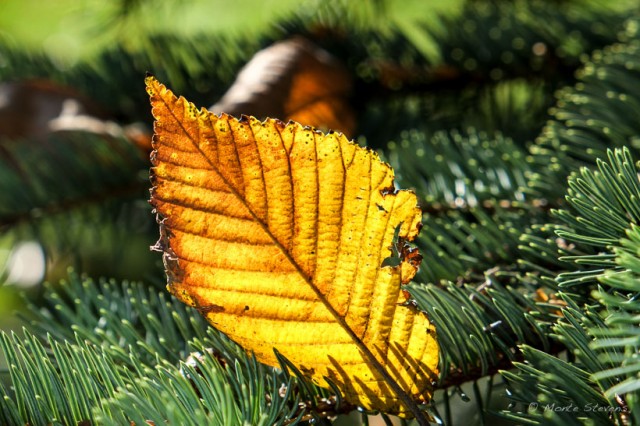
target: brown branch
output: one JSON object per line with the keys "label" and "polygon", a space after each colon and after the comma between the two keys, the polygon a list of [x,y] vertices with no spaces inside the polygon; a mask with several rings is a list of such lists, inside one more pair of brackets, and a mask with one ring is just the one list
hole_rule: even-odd
{"label": "brown branch", "polygon": [[[289,425],[294,423],[299,420],[304,421],[309,421],[315,418],[325,418],[331,420],[341,414],[347,414],[357,409],[357,406],[342,401],[341,406],[336,406],[337,400],[336,396],[331,396],[328,398],[322,398],[316,403],[310,401],[300,402],[298,405],[298,411],[293,415],[291,419],[284,421],[283,425]],[[304,413],[298,420],[298,417],[304,409],[305,415]]]}
{"label": "brown branch", "polygon": [[128,182],[122,186],[114,187],[104,191],[90,193],[82,197],[59,201],[42,206],[35,207],[28,211],[21,212],[0,217],[0,231],[16,226],[23,223],[39,220],[43,217],[50,216],[94,205],[100,204],[112,199],[131,197],[137,194],[141,194],[149,186],[147,182]]}
{"label": "brown branch", "polygon": [[[508,370],[513,368],[513,363],[524,361],[522,353],[514,348],[513,358],[508,357],[504,354],[499,354],[499,359],[497,363],[484,370],[481,366],[476,366],[470,369],[465,372],[462,368],[456,367],[452,367],[443,379],[436,385],[435,389],[446,389],[460,386],[465,383],[476,381],[483,377],[493,376],[504,370]],[[566,350],[565,346],[558,344],[554,344],[546,353],[554,356]]]}
{"label": "brown branch", "polygon": [[459,64],[445,63],[437,66],[417,65],[408,67],[396,62],[388,60],[375,60],[365,61],[364,65],[368,66],[375,72],[377,79],[371,82],[356,81],[356,95],[354,99],[359,103],[365,104],[376,98],[387,98],[391,96],[405,96],[409,94],[436,94],[446,92],[460,92],[469,88],[478,88],[495,85],[496,81],[487,70],[495,68],[501,69],[504,74],[500,81],[519,79],[530,81],[562,82],[565,84],[575,79],[575,72],[579,67],[580,63],[569,64],[554,54],[552,49],[546,49],[545,54],[539,58],[542,62],[542,66],[538,70],[532,71],[530,64],[524,62],[513,66],[507,66],[502,63],[486,64],[484,69],[468,71]]}
{"label": "brown branch", "polygon": [[[465,383],[475,381],[488,376],[493,376],[504,370],[513,369],[513,362],[522,362],[524,359],[521,352],[514,349],[514,354],[511,358],[500,353],[498,362],[485,370],[479,365],[465,371],[461,368],[453,367],[439,383],[435,386],[434,390],[438,389],[445,390],[454,387],[458,387]],[[349,404],[343,401],[340,407],[336,407],[336,397],[333,396],[319,400],[321,401],[315,404],[311,401],[300,402],[298,410],[291,419],[284,422],[285,426],[291,424],[304,409],[305,413],[300,419],[304,421],[308,421],[314,418],[325,418],[330,419],[338,415],[350,413],[358,408],[356,405]],[[558,344],[554,344],[546,353],[556,355],[566,350],[565,346]]]}
{"label": "brown branch", "polygon": [[446,203],[428,203],[423,200],[419,200],[419,206],[424,213],[435,215],[440,215],[452,211],[470,211],[477,208],[481,208],[490,213],[494,212],[499,209],[506,211],[521,211],[530,208],[544,212],[548,212],[552,209],[557,208],[563,203],[563,200],[557,200],[535,199],[524,202],[518,202],[506,199],[500,200],[485,200],[478,204],[472,206],[463,201],[458,202]]}

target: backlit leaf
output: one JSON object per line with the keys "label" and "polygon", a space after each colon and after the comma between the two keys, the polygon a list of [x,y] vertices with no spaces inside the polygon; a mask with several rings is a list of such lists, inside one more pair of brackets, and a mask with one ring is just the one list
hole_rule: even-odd
{"label": "backlit leaf", "polygon": [[[425,315],[408,302],[400,287],[415,276],[421,256],[406,243],[414,239],[419,231],[421,216],[414,193],[394,190],[393,170],[374,153],[349,141],[341,134],[324,134],[298,124],[244,117],[239,120],[222,113],[219,117],[176,96],[150,76],[146,81],[155,121],[151,201],[157,212],[161,235],[157,248],[163,251],[169,290],[182,301],[199,309],[211,324],[248,350],[253,351],[262,363],[278,366],[274,347],[314,382],[326,386],[325,377],[337,385],[350,403],[408,417],[417,413],[416,403],[430,399],[433,381],[437,378],[438,350],[434,328]],[[400,257],[389,263],[394,249]]]}

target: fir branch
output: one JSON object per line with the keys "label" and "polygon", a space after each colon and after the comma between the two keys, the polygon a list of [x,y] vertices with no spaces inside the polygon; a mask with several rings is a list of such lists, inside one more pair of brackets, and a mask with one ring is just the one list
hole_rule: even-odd
{"label": "fir branch", "polygon": [[466,132],[453,131],[436,133],[430,138],[426,132],[415,129],[402,133],[399,141],[390,143],[388,157],[390,162],[398,171],[398,183],[403,186],[413,186],[423,202],[427,205],[434,203],[474,207],[486,200],[507,199],[521,202],[525,200],[522,188],[526,183],[526,176],[530,169],[524,150],[516,145],[510,138],[503,137],[500,133],[492,135],[470,129]]}
{"label": "fir branch", "polygon": [[516,272],[520,267],[513,261],[519,257],[519,241],[523,230],[534,221],[540,221],[544,218],[537,219],[534,212],[528,217],[517,211],[512,212],[499,209],[489,215],[482,209],[477,208],[465,213],[456,211],[440,216],[424,216],[424,225],[417,243],[426,258],[432,259],[430,264],[419,271],[419,279],[428,283],[437,283],[443,280],[463,281],[481,279],[484,272],[497,266],[506,271]]}
{"label": "fir branch", "polygon": [[[640,77],[640,51],[637,43],[629,42],[622,44],[616,44],[594,53],[591,58],[578,73],[578,82],[574,87],[564,89],[559,96],[556,107],[551,110],[554,120],[549,122],[531,150],[537,172],[531,178],[531,193],[537,197],[544,196],[554,199],[561,195],[557,182],[581,167],[594,164],[595,157],[605,157],[607,149],[628,145],[628,149],[635,151],[633,142],[638,132],[637,121],[631,119],[640,109],[635,88]],[[635,20],[631,19],[625,38],[637,37],[633,32]]]}
{"label": "fir branch", "polygon": [[17,212],[13,214],[8,214],[0,217],[0,229],[4,229],[11,228],[23,225],[29,222],[39,221],[44,217],[54,217],[61,214],[67,214],[72,211],[84,209],[95,206],[102,206],[114,200],[131,199],[139,199],[140,195],[149,186],[145,183],[137,182],[133,184],[128,183],[120,187],[115,187],[101,193],[93,194],[88,194],[83,197],[51,203],[39,208],[35,208],[30,211]]}
{"label": "fir branch", "polygon": [[[14,141],[5,139],[1,142],[4,155],[0,159],[0,229],[5,237],[17,240],[38,240],[52,257],[64,258],[65,253],[71,253],[78,264],[86,268],[90,259],[91,252],[77,252],[78,247],[98,242],[107,235],[117,237],[127,233],[131,236],[143,237],[151,232],[153,222],[151,218],[140,220],[140,213],[150,208],[144,203],[147,184],[140,177],[140,171],[146,168],[142,153],[136,146],[124,137],[81,131],[50,132],[43,140]],[[99,247],[91,250],[101,250],[105,261],[109,257],[116,261],[120,253],[124,253],[122,247],[109,247],[109,240],[103,240]],[[119,273],[115,268],[111,275]]]}
{"label": "fir branch", "polygon": [[[468,377],[477,377],[486,376],[509,360],[514,361],[516,353],[516,346],[525,342],[549,350],[551,345],[544,327],[540,325],[546,314],[549,322],[553,312],[551,306],[545,315],[534,300],[507,286],[503,286],[500,281],[509,279],[495,271],[495,275],[487,274],[486,281],[480,289],[469,285],[459,286],[449,283],[442,288],[432,285],[424,286],[412,285],[408,288],[420,308],[424,310],[437,327],[441,349],[441,369],[444,373],[440,379],[440,386],[446,387],[453,383],[458,383],[460,375]],[[536,313],[539,318],[535,320],[529,315],[522,312]]]}
{"label": "fir branch", "polygon": [[[556,404],[576,407],[570,414],[562,411],[536,410],[522,411],[516,416],[540,423],[552,420],[557,424],[573,421],[580,417],[596,415],[603,422],[626,424],[633,415],[637,385],[635,360],[628,363],[629,355],[636,352],[636,333],[628,326],[637,324],[635,317],[640,306],[634,300],[638,293],[636,271],[640,272],[637,258],[638,234],[638,212],[633,201],[637,198],[640,182],[630,151],[626,149],[608,151],[608,162],[597,160],[598,171],[585,168],[569,179],[568,209],[558,211],[555,215],[568,225],[557,230],[558,235],[575,245],[595,249],[582,255],[566,256],[560,259],[575,264],[579,269],[557,275],[560,287],[580,286],[593,289],[597,281],[611,287],[610,291],[600,288],[592,294],[598,305],[578,306],[576,297],[560,293],[567,305],[562,311],[562,317],[553,328],[554,339],[565,346],[576,359],[572,366],[558,359],[524,348],[523,353],[528,364],[533,366],[516,364],[520,373],[502,373],[519,390],[515,393],[520,402],[533,403],[540,407]],[[589,414],[595,404],[602,407],[600,411]],[[564,372],[578,368],[575,374],[567,376]],[[552,390],[559,387],[564,390],[565,396]],[[543,361],[544,368],[534,366]],[[600,318],[607,316],[606,322]]]}
{"label": "fir branch", "polygon": [[637,349],[638,314],[640,306],[636,300],[640,290],[638,284],[640,275],[638,248],[640,244],[640,228],[634,224],[614,250],[618,267],[622,271],[610,270],[598,278],[603,285],[593,295],[606,309],[606,320],[596,327],[590,327],[589,332],[594,338],[589,347],[597,354],[597,359],[607,366],[594,373],[592,377],[606,388],[604,394],[607,399],[618,404],[625,424],[631,424],[638,421],[638,394],[640,386],[637,374],[640,368],[636,355]]}
{"label": "fir branch", "polygon": [[[400,185],[415,187],[427,212],[423,220],[424,226],[419,238],[418,245],[426,258],[431,259],[428,266],[420,271],[420,281],[437,283],[441,280],[468,279],[498,265],[505,269],[517,270],[519,266],[512,261],[519,257],[519,241],[523,229],[548,221],[548,208],[535,200],[527,201],[523,188],[529,168],[524,150],[499,134],[491,136],[483,132],[469,131],[465,133],[453,131],[448,133],[440,132],[430,138],[417,129],[403,134],[400,142],[390,144],[389,160],[399,172]],[[454,205],[454,209],[448,210],[442,205]],[[506,200],[498,204],[495,198]]]}
{"label": "fir branch", "polygon": [[[640,195],[640,184],[635,166],[629,149],[625,148],[621,150],[608,151],[609,162],[597,161],[598,171],[593,171],[583,167],[579,176],[575,175],[569,178],[569,189],[567,198],[572,210],[557,210],[556,215],[567,226],[557,231],[558,236],[587,248],[591,253],[564,258],[580,266],[577,271],[565,273],[558,276],[559,285],[566,287],[592,283],[607,270],[617,270],[611,248],[618,245],[626,230],[640,223],[640,212],[634,202]],[[589,250],[589,245],[595,249]]]}
{"label": "fir branch", "polygon": [[502,374],[510,384],[512,400],[518,405],[512,407],[522,411],[515,413],[503,413],[509,418],[524,420],[533,424],[561,424],[582,423],[583,419],[596,417],[601,424],[607,424],[623,417],[621,407],[604,397],[600,383],[594,380],[593,373],[606,368],[588,347],[592,338],[587,332],[587,328],[601,326],[602,322],[593,310],[587,310],[586,315],[567,297],[569,306],[563,310],[566,320],[562,320],[554,329],[559,340],[567,347],[575,358],[574,362],[569,363],[558,358],[527,346],[521,347],[526,363],[516,363],[517,372],[503,372]]}
{"label": "fir branch", "polygon": [[13,398],[3,389],[4,398],[1,406],[0,417],[5,424],[49,424],[53,422],[59,422],[63,424],[82,424],[92,420],[91,407],[102,399],[114,394],[117,387],[126,385],[126,378],[119,374],[110,355],[91,343],[76,340],[75,344],[58,342],[49,338],[47,348],[33,335],[24,330],[24,338],[20,339],[16,334],[8,335],[3,333],[0,343],[2,352],[7,359],[14,392]]}
{"label": "fir branch", "polygon": [[[68,424],[91,421],[103,424],[143,423],[202,424],[294,424],[310,416],[320,418],[355,409],[341,401],[340,396],[305,382],[298,371],[289,371],[290,366],[284,359],[281,370],[263,366],[239,347],[208,326],[196,311],[147,287],[127,283],[103,282],[98,285],[73,273],[67,282],[57,290],[49,288],[46,296],[47,304],[42,308],[30,307],[35,317],[32,324],[44,339],[25,331],[25,338],[3,335],[1,350],[9,362],[13,390],[0,403],[0,419],[11,424],[42,424],[57,421]],[[187,353],[200,354],[187,358]]]}

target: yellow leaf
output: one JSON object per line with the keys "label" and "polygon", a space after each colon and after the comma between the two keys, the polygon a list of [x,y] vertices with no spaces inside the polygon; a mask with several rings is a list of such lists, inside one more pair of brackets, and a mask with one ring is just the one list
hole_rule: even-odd
{"label": "yellow leaf", "polygon": [[[254,352],[261,362],[277,367],[274,347],[317,384],[326,386],[325,377],[338,386],[348,402],[408,417],[416,414],[415,404],[429,399],[438,371],[438,348],[433,324],[404,297],[400,284],[408,283],[416,273],[420,256],[404,242],[413,240],[419,231],[421,216],[414,193],[394,190],[392,169],[373,152],[348,141],[342,134],[324,134],[298,124],[244,117],[238,120],[222,113],[219,117],[176,96],[151,76],[146,81],[155,120],[152,161],[152,203],[158,216],[161,232],[158,248],[163,250],[169,291],[186,303],[198,308],[210,323],[246,349]],[[397,266],[381,266],[391,256],[396,230],[401,257]]]}

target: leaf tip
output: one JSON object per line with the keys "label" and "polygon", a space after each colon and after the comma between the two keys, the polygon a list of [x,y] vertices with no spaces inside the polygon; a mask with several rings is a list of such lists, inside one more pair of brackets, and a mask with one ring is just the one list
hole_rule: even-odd
{"label": "leaf tip", "polygon": [[146,72],[145,77],[145,82],[146,90],[149,96],[153,97],[158,91],[158,88],[160,88],[163,86],[150,72]]}

